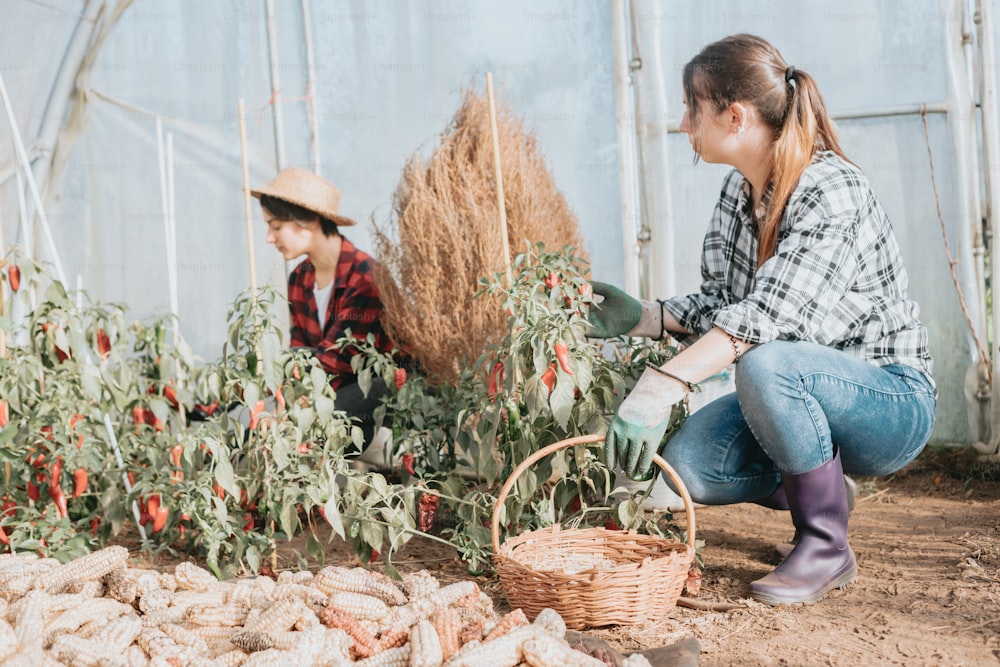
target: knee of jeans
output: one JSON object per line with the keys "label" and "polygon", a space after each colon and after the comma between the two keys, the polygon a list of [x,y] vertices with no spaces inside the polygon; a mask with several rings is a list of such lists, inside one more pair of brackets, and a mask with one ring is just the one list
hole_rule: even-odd
{"label": "knee of jeans", "polygon": [[770,384],[771,380],[782,371],[788,369],[789,359],[787,345],[784,341],[777,340],[755,346],[741,357],[740,363],[736,364],[735,381],[737,392]]}
{"label": "knee of jeans", "polygon": [[[717,496],[716,488],[717,484],[707,478],[701,470],[679,463],[675,464],[671,462],[671,466],[677,474],[687,490],[692,502],[705,505],[718,504],[714,500]],[[661,473],[662,479],[673,492],[680,495],[678,488],[666,473]]]}

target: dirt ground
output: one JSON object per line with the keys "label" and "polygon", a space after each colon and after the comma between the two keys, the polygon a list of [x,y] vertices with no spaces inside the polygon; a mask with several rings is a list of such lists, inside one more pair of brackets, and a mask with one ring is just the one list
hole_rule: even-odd
{"label": "dirt ground", "polygon": [[[1000,464],[978,463],[968,450],[929,450],[910,466],[890,478],[859,479],[861,494],[851,518],[850,540],[859,564],[859,579],[845,590],[833,592],[813,605],[773,608],[746,599],[749,582],[766,574],[777,562],[772,548],[793,534],[788,514],[750,505],[699,508],[696,512],[699,539],[703,539],[704,578],[698,601],[738,603],[742,607],[730,612],[702,611],[678,607],[645,624],[590,631],[623,649],[650,648],[693,636],[701,643],[700,665],[1000,665]],[[402,572],[426,568],[444,583],[469,578],[464,566],[447,546],[425,539],[411,541],[393,560]],[[328,564],[358,565],[356,558],[336,539],[328,549]],[[501,608],[506,605],[500,583],[494,576],[476,578]],[[294,543],[279,548],[279,567],[295,568]]]}

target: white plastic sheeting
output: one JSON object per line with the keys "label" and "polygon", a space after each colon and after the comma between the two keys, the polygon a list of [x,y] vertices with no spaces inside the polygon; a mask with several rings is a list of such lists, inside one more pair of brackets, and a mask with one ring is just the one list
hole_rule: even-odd
{"label": "white plastic sheeting", "polygon": [[[48,182],[46,208],[65,272],[98,299],[125,303],[136,318],[169,310],[155,133],[157,114],[174,141],[180,322],[182,333],[201,357],[213,357],[221,351],[227,306],[249,284],[236,101],[245,99],[252,183],[265,183],[276,171],[272,105],[280,103],[287,164],[310,167],[311,141],[306,101],[307,62],[300,1],[275,0],[277,65],[282,87],[272,99],[264,1],[134,0],[100,46],[79,83],[70,130],[59,135],[61,159]],[[580,219],[596,279],[624,284],[610,3],[599,0],[513,0],[475,3],[458,0],[313,0],[310,4],[322,173],[343,189],[343,212],[360,223],[346,234],[361,247],[369,247],[371,221],[385,222],[403,163],[415,151],[428,151],[455,110],[463,87],[483,87],[485,71],[492,71],[498,94],[533,128],[561,189]],[[752,32],[770,39],[792,63],[817,77],[832,114],[944,101],[949,93],[946,41],[946,24],[957,3],[934,0],[800,3],[789,0],[716,2],[633,0],[631,10],[640,24],[656,22],[660,35],[669,125],[677,127],[681,111],[680,73],[684,63],[706,43],[734,32]],[[969,440],[962,380],[974,354],[945,261],[919,116],[902,115],[840,122],[843,148],[868,174],[895,224],[911,274],[911,294],[919,301],[931,333],[941,397],[935,441]],[[29,154],[45,159],[47,147],[35,144],[60,66],[79,66],[66,49],[86,9],[106,21],[116,3],[93,0],[5,0],[0,8],[0,65]],[[670,212],[649,225],[674,223],[673,280],[680,291],[696,290],[700,241],[726,169],[711,165],[693,166],[685,136],[669,135]],[[959,220],[953,135],[944,114],[927,116],[942,206],[953,250],[971,271],[970,220]],[[11,139],[7,123],[0,123],[0,222],[6,244],[19,241]],[[284,266],[276,253],[263,245],[264,226],[255,207],[258,276],[280,284]],[[984,316],[975,294],[966,294],[979,318]]]}

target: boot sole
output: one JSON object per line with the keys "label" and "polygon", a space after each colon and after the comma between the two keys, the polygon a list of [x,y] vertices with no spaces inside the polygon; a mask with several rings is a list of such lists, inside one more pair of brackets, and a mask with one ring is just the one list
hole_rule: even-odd
{"label": "boot sole", "polygon": [[776,606],[802,604],[809,604],[820,600],[830,591],[834,589],[842,589],[854,582],[857,577],[857,567],[855,563],[850,569],[846,571],[834,580],[831,584],[812,595],[804,598],[784,598],[780,596],[769,595],[765,592],[751,591],[751,598],[759,602],[772,606]]}

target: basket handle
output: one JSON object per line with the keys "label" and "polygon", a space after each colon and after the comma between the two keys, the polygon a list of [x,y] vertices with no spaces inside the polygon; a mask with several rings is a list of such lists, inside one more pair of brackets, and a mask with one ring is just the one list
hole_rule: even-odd
{"label": "basket handle", "polygon": [[[591,444],[601,442],[605,439],[604,435],[597,434],[572,437],[549,445],[533,453],[515,468],[501,489],[497,498],[491,521],[491,537],[494,554],[498,553],[500,548],[499,534],[500,514],[507,496],[518,478],[526,470],[542,458],[562,449],[581,444]],[[652,461],[661,468],[675,485],[683,501],[687,520],[687,543],[694,550],[696,529],[693,503],[686,487],[676,472],[659,454],[655,454]]]}

